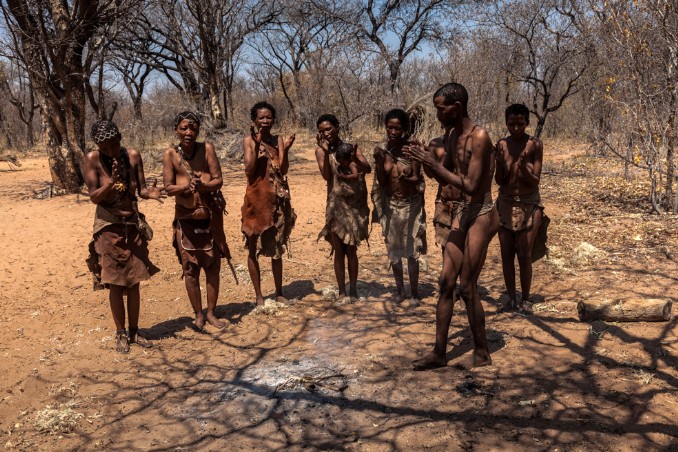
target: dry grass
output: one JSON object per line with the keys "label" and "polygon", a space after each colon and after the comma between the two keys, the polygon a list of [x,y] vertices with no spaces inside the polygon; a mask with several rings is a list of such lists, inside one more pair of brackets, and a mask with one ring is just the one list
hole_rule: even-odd
{"label": "dry grass", "polygon": [[72,432],[77,426],[80,419],[84,418],[84,415],[74,410],[77,406],[77,401],[70,401],[65,404],[53,405],[47,405],[44,409],[39,411],[36,415],[35,426],[40,433],[47,434],[64,434]]}
{"label": "dry grass", "polygon": [[251,312],[252,315],[262,315],[277,316],[281,314],[281,312],[289,307],[287,304],[279,302],[269,298],[264,301],[264,305],[255,307]]}

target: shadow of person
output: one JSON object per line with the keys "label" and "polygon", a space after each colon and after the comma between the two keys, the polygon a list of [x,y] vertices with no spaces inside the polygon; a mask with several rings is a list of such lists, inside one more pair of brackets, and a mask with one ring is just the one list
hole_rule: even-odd
{"label": "shadow of person", "polygon": [[217,306],[215,311],[217,318],[226,320],[232,324],[237,324],[241,322],[244,316],[248,315],[255,307],[254,303],[250,302],[236,302]]}
{"label": "shadow of person", "polygon": [[150,340],[156,340],[170,338],[176,338],[177,333],[186,329],[191,328],[191,326],[193,319],[187,316],[183,316],[178,318],[167,320],[154,325],[149,328],[141,328],[140,333],[146,338]]}
{"label": "shadow of person", "polygon": [[287,285],[283,287],[283,292],[286,298],[290,299],[297,298],[304,298],[310,295],[321,295],[321,292],[315,289],[314,283],[310,280],[306,279],[307,280],[298,280],[294,281]]}

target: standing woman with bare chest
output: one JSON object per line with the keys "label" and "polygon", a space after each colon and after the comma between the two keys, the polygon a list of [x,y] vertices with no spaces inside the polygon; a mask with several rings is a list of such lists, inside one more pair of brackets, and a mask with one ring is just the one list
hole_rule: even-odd
{"label": "standing woman with bare chest", "polygon": [[[217,317],[215,311],[219,292],[221,260],[231,258],[224,234],[223,221],[225,202],[220,190],[223,183],[221,167],[212,144],[207,142],[203,143],[196,141],[200,131],[200,120],[197,114],[186,111],[178,114],[175,120],[175,130],[178,140],[178,144],[166,150],[163,157],[163,174],[165,189],[168,195],[175,197],[175,214],[173,224],[174,232],[173,245],[180,263],[188,297],[195,314],[193,326],[197,331],[202,331],[206,321],[215,328],[223,328],[224,324]],[[201,270],[205,272],[207,291],[207,313],[203,315],[199,278]]]}

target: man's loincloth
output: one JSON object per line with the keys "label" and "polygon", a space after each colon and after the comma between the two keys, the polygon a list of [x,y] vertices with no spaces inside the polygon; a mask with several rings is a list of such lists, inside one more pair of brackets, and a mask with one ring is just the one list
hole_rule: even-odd
{"label": "man's loincloth", "polygon": [[136,213],[127,218],[117,217],[101,206],[97,204],[93,232],[93,238],[89,245],[89,256],[86,260],[89,269],[93,276],[94,290],[100,290],[115,285],[129,288],[144,280],[148,279],[160,270],[150,260],[148,256],[148,238],[152,233],[142,214]]}
{"label": "man's loincloth", "polygon": [[400,198],[386,197],[386,201],[383,205],[384,211],[380,221],[382,228],[382,234],[385,240],[389,261],[397,264],[402,258],[409,257],[417,259],[422,254],[426,254],[427,249],[426,236],[426,220],[424,206],[424,199],[422,194],[418,193],[408,198]]}
{"label": "man's loincloth", "polygon": [[[173,246],[182,269],[182,277],[187,276],[198,277],[200,269],[208,269],[224,258],[231,259],[230,253],[223,230],[223,209],[213,203],[207,202],[207,206],[201,205],[192,210],[176,203],[175,208],[175,217],[173,223]],[[203,219],[194,219],[195,212],[201,209],[207,210],[209,218]],[[207,200],[201,194],[201,200]]]}
{"label": "man's loincloth", "polygon": [[332,179],[328,184],[328,191],[326,209],[326,220],[325,225],[317,239],[324,238],[332,245],[332,233],[336,234],[345,245],[358,245],[361,241],[369,239],[369,218],[370,212],[367,201],[367,189],[363,173],[354,181],[342,181],[337,178],[336,161],[334,154],[330,154]]}
{"label": "man's loincloth", "polygon": [[435,209],[433,221],[435,232],[435,237],[436,245],[444,247],[448,240],[452,225],[453,213],[460,201],[443,200],[439,198],[435,202]]}
{"label": "man's loincloth", "polygon": [[500,225],[504,228],[513,231],[518,231],[532,228],[534,220],[535,209],[539,208],[543,210],[543,206],[541,202],[540,194],[538,189],[527,195],[507,195],[500,189],[496,204],[500,219]]}
{"label": "man's loincloth", "polygon": [[459,202],[455,207],[452,218],[452,229],[460,230],[467,233],[478,217],[485,215],[491,212],[495,207],[493,202],[485,203],[486,204],[475,203]]}

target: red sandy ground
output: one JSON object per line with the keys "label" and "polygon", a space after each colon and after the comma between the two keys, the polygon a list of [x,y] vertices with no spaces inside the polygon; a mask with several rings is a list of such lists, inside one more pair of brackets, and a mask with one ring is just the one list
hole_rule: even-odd
{"label": "red sandy ground", "polygon": [[[162,272],[142,285],[142,328],[156,343],[152,350],[133,348],[129,356],[114,353],[107,291],[93,292],[85,264],[94,208],[85,195],[69,195],[46,200],[27,198],[50,180],[46,158],[27,158],[18,172],[0,168],[0,241],[4,250],[0,257],[0,352],[3,377],[0,381],[0,447],[24,449],[306,449],[390,450],[394,449],[475,450],[641,450],[678,448],[676,417],[678,405],[678,342],[675,319],[661,323],[583,323],[577,320],[576,302],[593,297],[678,297],[677,275],[678,237],[676,217],[595,210],[596,201],[568,192],[569,188],[593,183],[571,163],[587,159],[580,153],[547,142],[542,194],[552,221],[551,242],[565,259],[583,240],[609,253],[604,259],[562,267],[542,260],[535,265],[533,292],[543,298],[534,317],[495,313],[503,289],[498,240],[494,238],[480,284],[494,366],[472,371],[461,370],[454,365],[467,356],[473,345],[462,306],[453,317],[448,367],[430,372],[412,372],[411,361],[432,347],[437,279],[441,261],[431,226],[434,184],[428,181],[427,204],[429,250],[427,270],[422,271],[423,305],[414,309],[395,306],[389,301],[393,288],[378,224],[374,226],[369,245],[359,247],[361,303],[338,306],[323,298],[321,290],[335,285],[328,245],[315,239],[324,222],[325,188],[314,161],[312,146],[298,145],[289,178],[298,221],[292,237],[292,259],[285,259],[285,292],[295,303],[275,315],[251,315],[253,292],[247,280],[237,286],[224,267],[218,313],[228,326],[201,336],[187,327],[192,315],[171,244],[172,203],[142,202],[141,208],[156,231],[150,254]],[[230,205],[226,225],[236,267],[247,263],[240,232],[240,207],[245,188],[242,165],[226,165],[223,192]],[[40,433],[36,427],[36,418],[47,406],[80,414],[71,433]],[[343,392],[320,386],[315,392],[294,384],[294,377],[343,373]],[[272,294],[270,264],[262,259],[264,293]]]}

